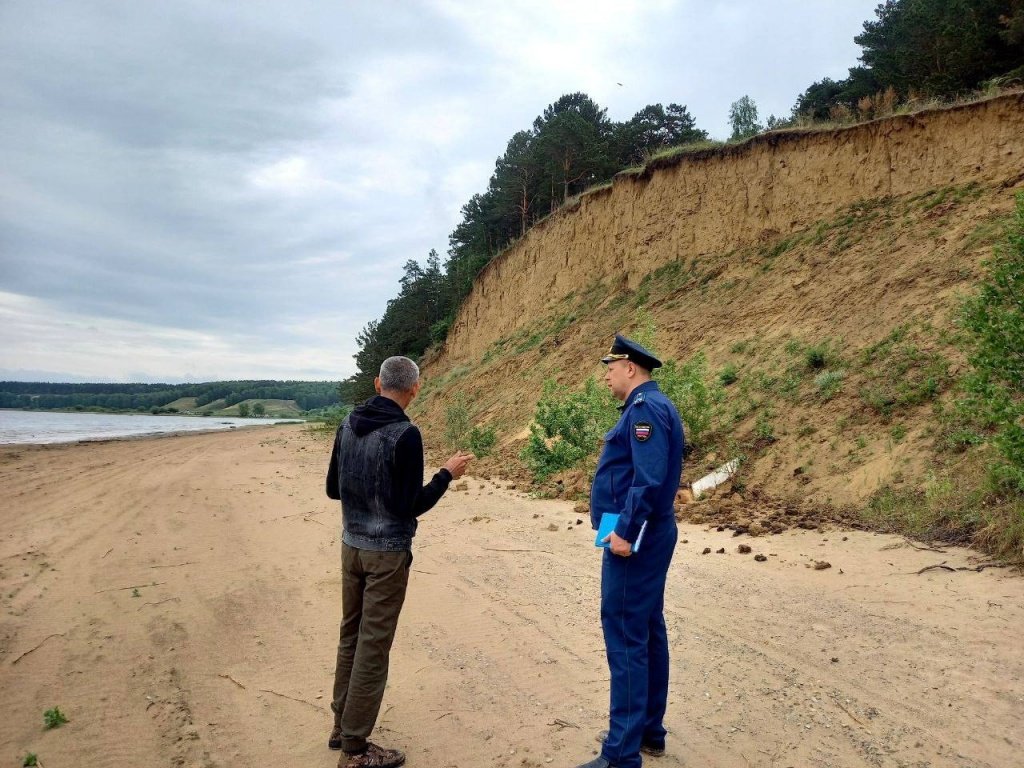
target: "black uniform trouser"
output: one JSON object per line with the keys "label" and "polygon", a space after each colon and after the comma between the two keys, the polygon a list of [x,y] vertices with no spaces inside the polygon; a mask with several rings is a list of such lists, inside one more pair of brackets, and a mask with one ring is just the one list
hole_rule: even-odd
{"label": "black uniform trouser", "polygon": [[663,747],[666,735],[663,720],[666,711],[669,677],[669,652],[664,612],[664,594],[668,570],[677,540],[677,528],[673,516],[649,524],[639,551],[627,557],[616,556],[607,548],[603,554],[601,594],[601,618],[611,679],[609,731],[602,750],[603,757],[618,768],[640,768],[640,744]]}

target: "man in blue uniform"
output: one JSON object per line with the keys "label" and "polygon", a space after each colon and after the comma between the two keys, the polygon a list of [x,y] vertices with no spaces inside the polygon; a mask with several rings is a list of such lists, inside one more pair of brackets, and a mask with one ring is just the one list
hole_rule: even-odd
{"label": "man in blue uniform", "polygon": [[617,334],[613,346],[602,360],[607,366],[605,381],[614,396],[623,402],[620,419],[607,436],[594,478],[591,495],[592,526],[597,529],[604,513],[620,515],[613,531],[605,539],[609,545],[602,557],[601,618],[611,679],[609,730],[599,736],[603,746],[599,757],[577,768],[637,768],[642,765],[641,752],[654,755],[664,754],[666,732],[663,723],[667,702],[669,655],[663,608],[667,573],[678,536],[673,505],[682,470],[684,438],[681,420],[674,406],[650,377],[661,361],[639,344]]}

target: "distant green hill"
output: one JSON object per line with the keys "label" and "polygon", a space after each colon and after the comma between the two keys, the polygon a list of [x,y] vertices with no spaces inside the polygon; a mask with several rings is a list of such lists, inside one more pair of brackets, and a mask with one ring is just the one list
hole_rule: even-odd
{"label": "distant green hill", "polygon": [[0,408],[48,410],[117,411],[209,414],[223,416],[239,414],[239,405],[247,405],[251,416],[259,403],[267,416],[296,416],[306,411],[340,404],[338,382],[314,381],[243,380],[184,384],[96,383],[77,384],[26,382],[0,382]]}

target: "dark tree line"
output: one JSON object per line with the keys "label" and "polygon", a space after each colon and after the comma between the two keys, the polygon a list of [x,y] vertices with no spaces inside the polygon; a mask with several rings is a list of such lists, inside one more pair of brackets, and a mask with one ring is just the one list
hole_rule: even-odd
{"label": "dark tree line", "polygon": [[342,398],[350,403],[373,395],[373,380],[384,358],[398,353],[418,359],[430,344],[443,340],[459,306],[481,269],[539,220],[553,212],[569,198],[598,183],[609,181],[618,170],[643,163],[649,156],[667,147],[707,140],[707,132],[697,128],[695,119],[682,104],[647,105],[629,120],[621,123],[609,120],[605,110],[584,93],[564,95],[544,109],[529,129],[516,132],[497,161],[486,191],[473,195],[461,210],[462,218],[449,237],[448,257],[442,268],[437,251],[431,251],[425,269],[413,260],[406,262],[398,296],[390,301],[382,318],[371,322],[357,336],[359,351],[355,356],[359,372],[342,384]]}
{"label": "dark tree line", "polygon": [[147,410],[164,407],[180,398],[195,397],[197,408],[223,398],[227,407],[248,399],[271,399],[294,400],[303,411],[339,404],[338,384],[332,382],[255,380],[257,381],[232,381],[174,385],[166,384],[138,384],[84,383],[80,384],[21,382],[0,382],[0,408],[56,409],[65,408],[128,410]]}
{"label": "dark tree line", "polygon": [[847,78],[837,81],[827,78],[812,84],[798,97],[793,114],[826,121],[838,108],[855,111],[863,101],[890,89],[901,100],[913,95],[946,97],[975,90],[991,79],[1007,75],[1024,78],[1024,0],[888,0],[876,6],[875,20],[865,21],[862,32],[853,39],[862,48],[861,65],[851,68]]}

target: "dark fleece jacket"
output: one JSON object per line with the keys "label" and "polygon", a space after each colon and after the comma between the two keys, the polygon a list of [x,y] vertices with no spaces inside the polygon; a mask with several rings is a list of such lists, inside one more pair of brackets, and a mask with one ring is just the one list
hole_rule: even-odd
{"label": "dark fleece jacket", "polygon": [[[419,430],[414,424],[401,435],[396,445],[391,490],[392,512],[398,516],[418,517],[432,508],[446,491],[452,479],[450,472],[442,467],[426,486],[422,485],[424,466],[422,437]],[[401,407],[393,400],[379,395],[373,397],[354,409],[348,418],[353,431],[359,438],[388,424],[411,421]],[[340,500],[339,475],[338,467],[340,439],[336,439],[334,445],[326,480],[326,493],[331,499]]]}

